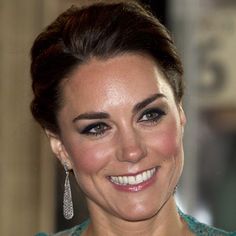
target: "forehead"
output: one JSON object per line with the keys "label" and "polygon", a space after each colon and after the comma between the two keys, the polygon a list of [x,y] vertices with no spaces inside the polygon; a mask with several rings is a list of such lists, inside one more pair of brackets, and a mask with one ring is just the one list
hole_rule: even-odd
{"label": "forehead", "polygon": [[89,105],[90,103],[96,107],[97,103],[100,106],[112,100],[114,106],[116,104],[126,103],[131,100],[146,98],[146,97],[158,92],[162,93],[167,96],[173,96],[170,86],[153,59],[147,56],[136,54],[124,54],[105,60],[94,58],[87,63],[78,67],[63,86],[63,95],[65,103],[76,103],[76,106]]}

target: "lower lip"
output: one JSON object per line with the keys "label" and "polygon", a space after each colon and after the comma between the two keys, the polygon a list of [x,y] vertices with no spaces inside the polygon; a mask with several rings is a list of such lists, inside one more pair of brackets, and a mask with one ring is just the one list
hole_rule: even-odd
{"label": "lower lip", "polygon": [[153,184],[156,180],[157,172],[158,171],[157,169],[153,176],[149,179],[143,182],[136,185],[119,185],[114,183],[110,181],[114,187],[116,189],[120,191],[129,192],[138,192],[143,190],[147,188]]}

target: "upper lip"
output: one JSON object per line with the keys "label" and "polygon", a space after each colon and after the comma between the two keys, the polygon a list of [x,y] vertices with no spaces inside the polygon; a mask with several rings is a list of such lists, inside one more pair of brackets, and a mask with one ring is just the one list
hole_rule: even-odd
{"label": "upper lip", "polygon": [[160,166],[153,166],[155,167],[151,167],[147,169],[146,169],[133,173],[118,174],[112,175],[108,175],[111,176],[118,176],[116,177],[123,176],[135,176],[146,171],[150,170],[154,168],[157,170]]}

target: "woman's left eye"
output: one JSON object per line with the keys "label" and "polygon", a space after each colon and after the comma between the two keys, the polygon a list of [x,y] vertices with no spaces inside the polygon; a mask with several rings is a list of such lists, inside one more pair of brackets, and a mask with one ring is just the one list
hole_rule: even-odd
{"label": "woman's left eye", "polygon": [[154,123],[158,122],[161,118],[163,116],[167,114],[162,110],[158,108],[159,109],[155,108],[154,110],[153,108],[151,109],[145,110],[141,115],[139,119],[139,122],[149,122]]}

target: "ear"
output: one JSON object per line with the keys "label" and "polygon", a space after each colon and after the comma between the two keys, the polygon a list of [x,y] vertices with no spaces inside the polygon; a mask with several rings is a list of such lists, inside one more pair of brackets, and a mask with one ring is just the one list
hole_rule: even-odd
{"label": "ear", "polygon": [[63,166],[64,165],[66,164],[68,169],[72,169],[72,165],[68,154],[59,135],[55,134],[48,130],[45,130],[45,132],[47,136],[49,139],[50,144],[52,151],[59,160]]}
{"label": "ear", "polygon": [[187,121],[185,113],[182,106],[182,103],[180,103],[179,106],[179,111],[180,119],[180,123],[184,129],[184,127]]}

